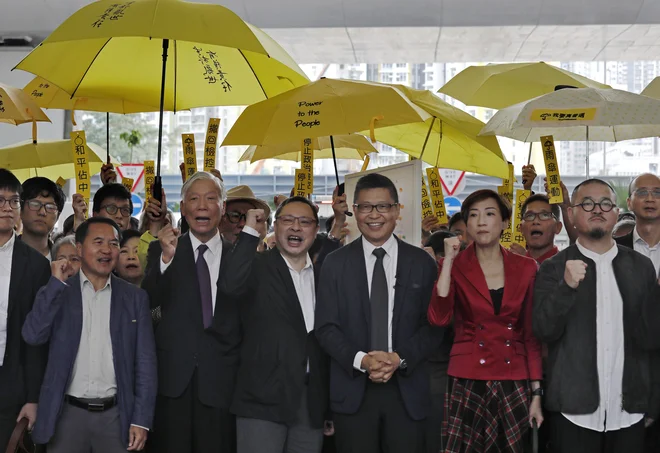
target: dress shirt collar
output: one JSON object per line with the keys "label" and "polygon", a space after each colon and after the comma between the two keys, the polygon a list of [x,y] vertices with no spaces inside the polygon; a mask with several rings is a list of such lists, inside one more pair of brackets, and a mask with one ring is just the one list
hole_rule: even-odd
{"label": "dress shirt collar", "polygon": [[[395,248],[397,244],[397,240],[395,236],[391,235],[389,239],[380,247],[384,249],[387,255],[391,258]],[[365,256],[367,259],[372,256],[374,249],[379,248],[371,243],[363,236],[362,239],[363,248]]]}
{"label": "dress shirt collar", "polygon": [[615,241],[611,249],[601,255],[588,249],[581,245],[579,239],[575,242],[579,250],[583,255],[597,263],[601,263],[611,262],[618,253],[618,247]]}
{"label": "dress shirt collar", "polygon": [[13,247],[16,239],[16,234],[14,233],[13,232],[11,237],[4,245],[0,246],[0,253],[3,252],[9,252],[13,251]]}
{"label": "dress shirt collar", "polygon": [[[85,274],[82,269],[79,271],[80,277],[81,291],[83,290],[84,286],[85,283],[89,283],[92,287],[94,289],[92,282],[91,282]],[[101,291],[107,288],[111,288],[111,279],[112,275],[113,274],[109,275],[105,286],[99,291]]]}
{"label": "dress shirt collar", "polygon": [[[306,261],[305,265],[302,270],[301,268],[300,274],[301,273],[307,269],[313,268],[313,263],[308,253],[306,256]],[[299,272],[294,269],[289,261],[284,255],[280,253],[290,271]]]}
{"label": "dress shirt collar", "polygon": [[655,248],[658,247],[658,243],[653,246],[649,245],[639,234],[636,225],[634,229],[633,229],[633,244],[640,242],[644,245],[651,250],[657,249]]}
{"label": "dress shirt collar", "polygon": [[[215,232],[217,233],[208,241],[204,244],[208,246],[209,249],[207,253],[210,252],[214,255],[218,256],[222,250],[222,240],[219,232]],[[191,242],[194,253],[202,243],[192,232],[189,235]]]}

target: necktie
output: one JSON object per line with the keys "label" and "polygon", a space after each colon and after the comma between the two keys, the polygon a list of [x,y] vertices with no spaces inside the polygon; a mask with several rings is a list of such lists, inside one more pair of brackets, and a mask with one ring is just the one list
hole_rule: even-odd
{"label": "necktie", "polygon": [[211,326],[213,316],[212,295],[210,273],[208,265],[203,255],[208,250],[208,246],[202,243],[198,248],[198,257],[196,263],[196,268],[201,298],[202,306],[203,324],[205,329]]}
{"label": "necktie", "polygon": [[371,317],[371,350],[384,351],[389,353],[388,342],[388,317],[389,311],[388,304],[389,294],[386,276],[383,264],[383,259],[386,253],[383,248],[377,248],[372,252],[376,257],[376,261],[373,272],[370,297]]}

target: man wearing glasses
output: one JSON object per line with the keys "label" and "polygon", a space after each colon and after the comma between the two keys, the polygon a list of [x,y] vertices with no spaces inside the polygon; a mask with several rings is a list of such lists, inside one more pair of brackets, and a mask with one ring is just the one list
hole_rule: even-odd
{"label": "man wearing glasses", "polygon": [[553,450],[568,453],[614,452],[641,453],[644,448],[645,417],[656,419],[660,410],[657,349],[660,345],[660,336],[656,333],[660,322],[657,275],[651,260],[628,248],[616,244],[612,237],[612,230],[617,220],[616,195],[611,186],[602,180],[590,179],[578,185],[573,192],[568,212],[578,236],[577,242],[543,263],[536,278],[533,314],[533,330],[537,338],[548,345],[547,373],[545,407],[552,412]]}
{"label": "man wearing glasses", "polygon": [[561,232],[562,224],[560,220],[560,208],[558,204],[549,204],[549,198],[543,194],[534,194],[525,200],[521,208],[522,216],[521,231],[526,241],[526,249],[516,243],[512,244],[510,251],[535,259],[539,264],[558,253],[558,249],[554,244],[555,236]]}
{"label": "man wearing glasses", "polygon": [[235,243],[246,223],[246,216],[249,210],[254,209],[260,209],[264,210],[264,219],[258,226],[257,230],[262,241],[267,233],[267,220],[270,215],[270,208],[266,202],[255,197],[254,193],[248,185],[239,185],[227,191],[226,211],[221,221],[220,228],[220,232],[223,238],[231,243]]}
{"label": "man wearing glasses", "polygon": [[112,183],[100,187],[93,197],[93,217],[104,217],[115,221],[122,231],[130,229],[130,221],[133,208],[130,192],[121,184],[116,183]]}
{"label": "man wearing glasses", "polygon": [[22,184],[21,205],[21,219],[23,227],[22,234],[19,238],[26,244],[30,246],[46,257],[50,262],[52,244],[50,237],[55,225],[64,206],[64,194],[58,186],[48,178],[40,177],[34,177],[27,180]]}

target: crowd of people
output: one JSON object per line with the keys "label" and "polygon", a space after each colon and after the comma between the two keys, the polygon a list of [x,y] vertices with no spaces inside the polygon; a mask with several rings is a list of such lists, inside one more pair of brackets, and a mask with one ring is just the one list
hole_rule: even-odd
{"label": "crowd of people", "polygon": [[[73,195],[73,215],[65,220],[61,234],[52,234],[66,200],[57,184],[40,176],[21,183],[9,170],[0,169],[0,451],[4,450],[17,421],[27,417],[34,441],[53,453],[113,453],[146,449],[153,453],[423,453],[527,452],[532,428],[539,427],[541,452],[552,453],[647,453],[659,451],[660,381],[660,308],[657,276],[660,269],[660,178],[648,173],[631,180],[627,202],[630,213],[619,214],[617,194],[606,181],[585,179],[557,206],[543,193],[532,194],[522,205],[521,230],[527,245],[503,248],[499,241],[512,215],[511,205],[495,191],[483,189],[470,194],[445,226],[432,217],[423,220],[424,245],[407,244],[394,234],[400,210],[397,187],[386,177],[374,172],[359,179],[349,208],[346,195],[333,194],[333,216],[322,230],[317,206],[307,198],[277,196],[275,212],[246,185],[226,189],[219,173],[195,172],[181,188],[181,220],[177,225],[164,197],[149,199],[139,221],[132,216],[131,194],[118,182],[110,164],[101,173],[103,185],[94,195],[91,216],[83,196]],[[361,237],[345,244],[346,214],[352,209]],[[555,237],[565,227],[572,244],[560,251],[555,245]],[[523,167],[523,180],[529,189],[537,177],[532,166]]]}

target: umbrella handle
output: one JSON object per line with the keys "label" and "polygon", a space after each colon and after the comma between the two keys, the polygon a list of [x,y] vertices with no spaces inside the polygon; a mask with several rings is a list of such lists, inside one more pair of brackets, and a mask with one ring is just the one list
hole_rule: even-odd
{"label": "umbrella handle", "polygon": [[[152,197],[159,201],[160,202],[162,202],[162,179],[160,175],[156,175],[154,179],[154,183],[152,187]],[[161,209],[166,208],[161,206]]]}
{"label": "umbrella handle", "polygon": [[538,430],[539,428],[536,419],[532,419],[532,447],[533,453],[538,453],[539,451],[538,438]]}

